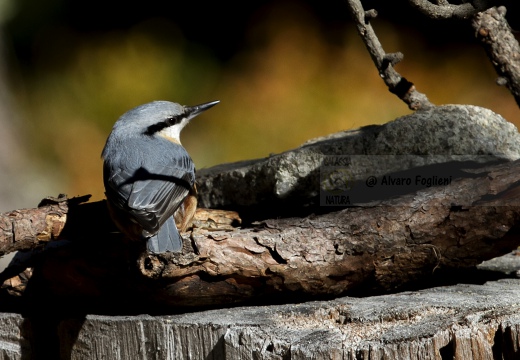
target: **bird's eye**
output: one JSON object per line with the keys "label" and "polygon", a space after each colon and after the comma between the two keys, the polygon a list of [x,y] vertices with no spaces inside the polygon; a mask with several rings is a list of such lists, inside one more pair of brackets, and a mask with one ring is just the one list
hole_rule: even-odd
{"label": "bird's eye", "polygon": [[171,125],[175,125],[180,123],[182,119],[182,117],[180,116],[176,116],[169,118],[167,121],[168,124]]}

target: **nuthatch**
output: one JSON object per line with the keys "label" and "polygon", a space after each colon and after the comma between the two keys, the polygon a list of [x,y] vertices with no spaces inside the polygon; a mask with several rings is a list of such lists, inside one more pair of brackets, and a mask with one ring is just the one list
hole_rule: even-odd
{"label": "nuthatch", "polygon": [[194,117],[218,103],[214,101],[191,107],[167,101],[156,101],[136,107],[123,114],[115,124],[108,138],[102,153],[104,161],[103,174],[108,206],[113,220],[123,233],[134,240],[147,240],[147,248],[152,253],[177,252],[182,249],[182,240],[178,230],[185,231],[193,217],[197,206],[195,180],[195,168],[191,158],[180,142],[180,132]]}

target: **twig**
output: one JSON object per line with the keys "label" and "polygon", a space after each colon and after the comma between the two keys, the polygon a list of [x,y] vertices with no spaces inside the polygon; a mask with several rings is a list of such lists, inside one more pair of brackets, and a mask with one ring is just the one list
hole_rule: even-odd
{"label": "twig", "polygon": [[430,108],[434,106],[425,95],[417,91],[414,85],[392,68],[404,57],[401,53],[386,54],[369,21],[377,16],[377,12],[372,9],[365,12],[359,0],[348,0],[347,3],[351,14],[356,24],[358,32],[363,40],[368,51],[382,78],[390,91],[396,95],[406,103],[410,109],[415,110]]}
{"label": "twig", "polygon": [[437,6],[427,0],[409,0],[410,4],[429,17],[435,19],[442,19],[453,18],[466,19],[471,18],[471,22],[472,26],[475,31],[475,36],[480,40],[493,64],[498,75],[496,82],[499,86],[506,86],[513,95],[518,105],[520,106],[520,46],[513,33],[505,17],[507,9],[503,6],[489,8],[491,2],[487,0],[474,0],[470,2],[458,5],[452,5],[446,0],[436,0]]}
{"label": "twig", "polygon": [[409,3],[424,14],[433,19],[447,19],[452,18],[467,19],[486,8],[488,1],[483,0],[479,1],[475,1],[472,3],[465,3],[457,5],[454,5],[445,0],[437,0],[437,5],[432,3],[427,0],[409,0]]}
{"label": "twig", "polygon": [[520,45],[514,36],[510,27],[505,17],[506,12],[506,8],[502,6],[500,7],[494,7],[478,14],[472,19],[472,25],[475,31],[477,38],[481,41],[499,76],[497,80],[497,85],[506,86],[513,95],[518,105],[520,106]]}

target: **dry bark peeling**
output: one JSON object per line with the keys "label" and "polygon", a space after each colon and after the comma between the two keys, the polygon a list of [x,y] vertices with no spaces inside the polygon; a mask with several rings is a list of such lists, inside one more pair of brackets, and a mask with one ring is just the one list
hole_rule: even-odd
{"label": "dry bark peeling", "polygon": [[38,245],[57,238],[65,226],[67,217],[68,205],[66,198],[59,198],[52,201],[49,205],[45,205],[47,199],[42,201],[41,207],[34,209],[28,209],[16,210],[0,215],[0,255],[23,249],[26,250],[37,247]]}
{"label": "dry bark peeling", "polygon": [[[351,208],[327,214],[298,218],[267,220],[252,228],[217,235],[213,232],[195,230],[190,236],[199,256],[190,263],[189,271],[176,265],[174,261],[152,262],[162,266],[161,270],[151,269],[162,278],[172,279],[167,290],[177,303],[187,298],[192,303],[205,301],[204,292],[195,290],[204,284],[203,288],[232,286],[237,295],[254,294],[259,282],[269,291],[299,291],[309,294],[337,294],[363,286],[372,286],[389,290],[427,275],[439,268],[461,268],[473,266],[482,260],[481,255],[493,257],[514,249],[518,244],[518,239],[510,231],[520,220],[519,193],[514,174],[520,162],[483,169],[480,177],[456,181],[452,186],[442,189],[433,189],[402,197],[383,206],[363,208]],[[221,281],[214,282],[201,274],[226,277]]]}

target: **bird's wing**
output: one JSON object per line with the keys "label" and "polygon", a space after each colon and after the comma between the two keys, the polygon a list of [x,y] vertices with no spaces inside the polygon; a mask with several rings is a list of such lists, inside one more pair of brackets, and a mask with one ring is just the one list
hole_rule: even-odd
{"label": "bird's wing", "polygon": [[160,172],[167,175],[170,179],[159,179],[139,180],[134,183],[128,201],[128,205],[130,212],[138,223],[147,231],[151,234],[157,232],[162,225],[168,218],[172,216],[188,194],[191,187],[190,181],[191,176],[183,171],[178,169],[166,168],[156,168],[154,174]]}
{"label": "bird's wing", "polygon": [[155,234],[166,220],[173,215],[193,186],[195,179],[195,171],[193,163],[186,151],[179,145],[163,140],[167,143],[161,142],[153,147],[154,153],[147,151],[147,147],[141,147],[141,152],[137,158],[105,171],[112,173],[106,181],[113,192],[112,195],[107,190],[107,197],[111,196],[117,199],[109,199],[128,212],[149,236]]}

